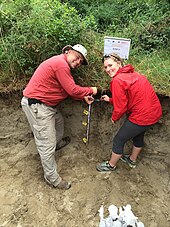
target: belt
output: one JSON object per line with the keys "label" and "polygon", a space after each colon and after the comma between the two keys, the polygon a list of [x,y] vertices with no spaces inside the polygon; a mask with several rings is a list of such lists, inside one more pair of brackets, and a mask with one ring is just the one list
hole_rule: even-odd
{"label": "belt", "polygon": [[[41,101],[34,98],[28,98],[28,105],[36,104],[37,103],[42,104],[44,102],[41,102]],[[56,106],[55,106],[51,106],[49,107],[56,108]]]}
{"label": "belt", "polygon": [[28,105],[36,104],[37,103],[41,104],[42,102],[41,101],[34,98],[28,98]]}

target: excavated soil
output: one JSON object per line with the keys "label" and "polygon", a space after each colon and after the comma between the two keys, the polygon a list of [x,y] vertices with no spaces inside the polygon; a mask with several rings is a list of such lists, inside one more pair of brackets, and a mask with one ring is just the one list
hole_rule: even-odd
{"label": "excavated soil", "polygon": [[[46,184],[43,178],[43,173],[39,158],[30,129],[25,116],[20,106],[21,95],[15,94],[7,97],[1,97],[0,102],[0,218],[0,226],[11,227],[99,227],[99,221],[98,210],[103,203],[105,210],[105,216],[107,216],[107,209],[109,205],[113,204],[119,207],[127,204],[131,204],[133,213],[145,224],[145,227],[166,227],[170,226],[170,216],[169,212],[170,208],[170,99],[165,97],[161,99],[163,110],[163,116],[161,120],[146,133],[145,140],[145,147],[138,160],[138,165],[136,169],[130,169],[126,164],[119,161],[117,171],[110,173],[101,173],[96,171],[95,167],[97,163],[110,158],[112,143],[112,137],[122,123],[123,118],[113,126],[110,119],[112,108],[109,104],[103,103],[93,103],[91,115],[89,142],[86,146],[82,140],[86,132],[86,128],[82,124],[88,117],[82,113],[89,108],[84,102],[68,100],[60,106],[62,112],[65,119],[65,134],[71,136],[71,143],[66,147],[56,153],[56,160],[58,165],[58,169],[62,177],[72,182],[71,189],[64,191],[52,188]],[[127,154],[130,150],[132,145],[130,141],[124,149]]]}

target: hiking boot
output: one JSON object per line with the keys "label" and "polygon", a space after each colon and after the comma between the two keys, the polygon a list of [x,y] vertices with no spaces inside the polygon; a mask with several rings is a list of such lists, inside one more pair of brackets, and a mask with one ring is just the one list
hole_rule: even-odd
{"label": "hiking boot", "polygon": [[64,180],[63,180],[56,186],[55,187],[55,188],[67,190],[68,189],[71,187],[71,183]]}
{"label": "hiking boot", "polygon": [[132,161],[130,158],[130,155],[121,155],[123,156],[119,159],[122,161],[128,164],[130,166],[128,167],[135,168],[136,168],[136,161]]}
{"label": "hiking boot", "polygon": [[65,190],[70,188],[71,187],[71,183],[68,182],[62,179],[60,183],[57,185],[53,184],[48,180],[46,176],[44,176],[44,178],[47,184],[54,188],[62,189],[66,189]]}
{"label": "hiking boot", "polygon": [[61,149],[67,145],[71,142],[71,140],[69,136],[65,137],[58,143],[60,144],[56,146],[56,150],[60,150]]}
{"label": "hiking boot", "polygon": [[114,171],[116,168],[116,166],[112,167],[109,163],[109,161],[104,161],[106,162],[103,162],[97,165],[96,168],[98,171],[103,172]]}

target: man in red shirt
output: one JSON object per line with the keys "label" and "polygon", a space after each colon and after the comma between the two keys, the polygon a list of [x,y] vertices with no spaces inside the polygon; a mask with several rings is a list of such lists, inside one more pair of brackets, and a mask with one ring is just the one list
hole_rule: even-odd
{"label": "man in red shirt", "polygon": [[[112,123],[114,123],[120,119],[126,112],[127,118],[124,123],[115,136],[113,140],[113,145],[111,159],[96,166],[98,171],[112,171],[116,169],[116,165],[119,159],[125,162],[132,168],[136,168],[136,162],[137,158],[141,151],[144,143],[144,135],[146,130],[152,125],[159,121],[162,114],[162,109],[158,98],[154,90],[149,82],[146,77],[134,71],[133,66],[129,64],[124,66],[121,58],[114,53],[103,57],[103,61],[105,70],[107,74],[111,77],[110,89],[112,94],[112,98],[110,98],[106,95],[103,95],[101,99],[107,102],[110,102],[113,106],[112,119]],[[123,151],[125,143],[132,138],[133,140],[133,147],[131,155],[123,155]]]}
{"label": "man in red shirt", "polygon": [[64,123],[63,118],[57,107],[59,103],[66,99],[70,95],[73,99],[81,100],[85,99],[88,104],[88,96],[97,94],[97,87],[82,87],[76,84],[70,70],[77,68],[81,65],[87,65],[88,63],[86,56],[88,51],[80,44],[77,44],[73,46],[69,45],[64,47],[61,54],[50,58],[41,63],[34,73],[32,77],[23,92],[23,97],[21,102],[22,108],[25,113],[34,136],[36,146],[40,156],[46,182],[55,187],[61,189],[67,189],[71,187],[71,184],[61,178],[57,171],[57,165],[55,159],[55,150],[59,150],[70,142],[70,138],[68,137],[63,138],[64,130]]}

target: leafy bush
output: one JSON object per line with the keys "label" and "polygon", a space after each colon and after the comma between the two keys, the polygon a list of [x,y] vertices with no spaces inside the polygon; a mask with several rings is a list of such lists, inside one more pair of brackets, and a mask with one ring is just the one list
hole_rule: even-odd
{"label": "leafy bush", "polygon": [[94,2],[87,0],[77,1],[66,1],[77,9],[79,13],[89,15],[94,15],[96,21],[97,27],[97,31],[101,33],[105,33],[109,34],[113,36],[123,35],[124,37],[131,38],[133,47],[143,51],[150,52],[157,48],[164,47],[168,45],[170,33],[170,26],[167,26],[170,22],[169,12],[170,4],[168,0],[163,0],[159,1],[153,0],[149,1],[137,0],[127,0],[129,1],[121,0],[117,1],[107,0],[99,0]]}
{"label": "leafy bush", "polygon": [[[66,4],[61,4],[60,1],[46,0],[14,0],[12,1],[4,1],[1,5],[1,18],[2,20],[0,46],[0,67],[12,78],[17,74],[24,74],[31,75],[36,66],[45,59],[57,53],[60,53],[63,46],[69,44],[73,44],[77,43],[84,32],[88,29],[95,26],[94,20],[92,16],[87,18],[82,19],[78,14],[75,8],[71,7]],[[12,73],[13,77],[11,77]]]}

